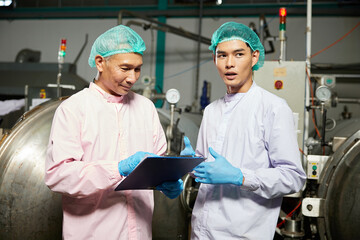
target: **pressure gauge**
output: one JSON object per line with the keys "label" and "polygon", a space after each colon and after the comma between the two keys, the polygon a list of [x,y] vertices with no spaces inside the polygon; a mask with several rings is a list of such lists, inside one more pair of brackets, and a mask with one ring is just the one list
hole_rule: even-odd
{"label": "pressure gauge", "polygon": [[325,102],[329,100],[330,100],[332,94],[330,89],[326,86],[322,85],[323,86],[319,86],[316,90],[315,94],[316,96],[320,101]]}
{"label": "pressure gauge", "polygon": [[180,94],[178,90],[176,89],[169,89],[166,93],[166,100],[171,104],[176,104],[180,99]]}

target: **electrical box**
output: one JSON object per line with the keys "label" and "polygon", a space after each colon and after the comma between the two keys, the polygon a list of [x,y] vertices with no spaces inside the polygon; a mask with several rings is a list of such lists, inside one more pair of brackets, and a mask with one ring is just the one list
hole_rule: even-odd
{"label": "electrical box", "polygon": [[302,61],[265,61],[264,66],[257,71],[254,71],[254,79],[256,84],[270,92],[286,100],[287,103],[294,113],[294,124],[298,139],[298,144],[301,149],[304,149],[303,137],[304,133],[305,96],[306,63]]}

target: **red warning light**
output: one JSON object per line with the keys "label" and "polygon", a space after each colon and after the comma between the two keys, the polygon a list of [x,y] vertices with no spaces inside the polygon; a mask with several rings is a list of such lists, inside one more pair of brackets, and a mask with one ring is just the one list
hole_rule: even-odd
{"label": "red warning light", "polygon": [[286,20],[287,12],[286,8],[281,8],[279,9],[280,25],[280,30],[285,30],[286,28]]}
{"label": "red warning light", "polygon": [[287,13],[286,8],[280,8],[279,11],[279,16],[281,16],[286,17],[287,15]]}
{"label": "red warning light", "polygon": [[61,41],[61,43],[59,47],[58,57],[58,61],[59,63],[63,63],[64,62],[64,58],[66,54],[66,44],[67,40],[64,38],[62,38]]}

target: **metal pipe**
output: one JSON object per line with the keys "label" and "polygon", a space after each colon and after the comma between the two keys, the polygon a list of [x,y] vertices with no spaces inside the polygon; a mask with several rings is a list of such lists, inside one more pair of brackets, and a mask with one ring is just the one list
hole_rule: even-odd
{"label": "metal pipe", "polygon": [[59,63],[59,70],[57,76],[57,97],[59,98],[61,95],[61,77],[62,73],[61,75],[62,67],[62,63]]}
{"label": "metal pipe", "polygon": [[[312,13],[312,0],[307,0],[307,15],[306,36],[306,68],[308,72],[308,77],[312,76],[311,75],[311,60],[310,62],[311,56],[311,35]],[[304,141],[308,138],[309,134],[309,111],[304,110],[304,130],[303,141]],[[309,82],[311,80],[306,77],[305,80],[305,105],[306,107],[311,105],[310,99],[310,95]],[[303,157],[303,166],[306,166],[306,158]],[[304,143],[304,151],[306,154],[307,150],[307,147]]]}
{"label": "metal pipe", "polygon": [[175,104],[170,104],[170,124],[167,128],[167,133],[166,131],[167,139],[167,154],[169,155],[171,152],[171,144],[173,137],[174,120],[175,108]]}
{"label": "metal pipe", "polygon": [[26,83],[25,88],[25,111],[28,111],[29,109],[29,105],[28,90],[28,86]]}
{"label": "metal pipe", "polygon": [[307,17],[306,36],[306,62],[309,75],[310,77],[311,75],[311,38],[312,12],[312,0],[307,0]]}
{"label": "metal pipe", "polygon": [[325,138],[326,128],[326,116],[327,110],[324,106],[324,104],[323,102],[321,106],[322,118],[322,125],[321,142],[321,147],[326,146]]}
{"label": "metal pipe", "polygon": [[197,111],[198,105],[198,96],[199,86],[200,64],[201,43],[201,36],[202,24],[203,6],[203,0],[200,0],[199,13],[199,19],[198,34],[197,49],[196,74],[194,92],[195,90],[194,97],[193,106],[195,110],[196,111]]}
{"label": "metal pipe", "polygon": [[264,15],[261,15],[259,19],[259,37],[262,44],[264,45],[264,26],[265,28],[264,24],[265,26],[264,21],[264,17],[265,19]]}
{"label": "metal pipe", "polygon": [[146,24],[143,22],[136,21],[132,20],[131,20],[126,23],[126,26],[136,25],[141,27],[145,30],[150,29],[154,29],[162,31],[166,32],[166,28],[159,27],[155,25],[150,24]]}
{"label": "metal pipe", "polygon": [[84,41],[83,45],[80,50],[73,63],[75,65],[76,65],[85,48],[88,42],[88,34],[86,34],[85,37],[85,43]]}
{"label": "metal pipe", "polygon": [[69,71],[72,72],[76,73],[74,72],[76,72],[76,68],[75,68],[77,63],[85,48],[88,42],[88,34],[86,34],[85,37],[85,41],[78,54],[75,59],[73,63],[70,67]]}
{"label": "metal pipe", "polygon": [[285,34],[283,30],[282,32],[284,33],[280,35],[280,53],[279,60],[282,61],[286,61],[286,45]]}
{"label": "metal pipe", "polygon": [[127,15],[145,20],[152,23],[153,23],[162,27],[158,29],[161,30],[165,32],[169,32],[177,35],[197,41],[199,41],[204,44],[211,45],[211,39],[189,32],[183,29],[174,27],[165,23],[160,22],[151,18],[125,10],[121,10],[118,14],[118,25],[122,24],[123,15]]}
{"label": "metal pipe", "polygon": [[337,98],[338,103],[349,103],[360,104],[360,98]]}
{"label": "metal pipe", "polygon": [[260,39],[263,45],[265,46],[265,41],[269,43],[268,44],[270,48],[270,50],[266,50],[265,48],[265,55],[268,54],[273,53],[275,52],[274,43],[275,41],[279,40],[279,36],[274,37],[272,36],[271,35],[269,31],[267,22],[264,14],[263,13],[260,17],[259,26],[260,29],[259,30]]}

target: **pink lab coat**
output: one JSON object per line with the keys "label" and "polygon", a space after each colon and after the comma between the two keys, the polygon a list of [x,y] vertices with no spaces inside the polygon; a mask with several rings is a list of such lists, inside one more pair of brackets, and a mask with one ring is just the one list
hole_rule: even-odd
{"label": "pink lab coat", "polygon": [[118,172],[118,162],[130,156],[138,151],[144,151],[162,155],[166,149],[166,138],[153,103],[148,99],[140,95],[130,92],[126,96],[116,97],[106,93],[94,83],[90,83],[89,87],[75,94],[60,104],[55,113],[51,130],[47,152],[45,176],[45,182],[51,190],[62,194],[63,220],[63,239],[136,239],[143,240],[152,238],[152,229],[151,225],[154,203],[152,190],[139,190],[113,191],[123,177]]}

